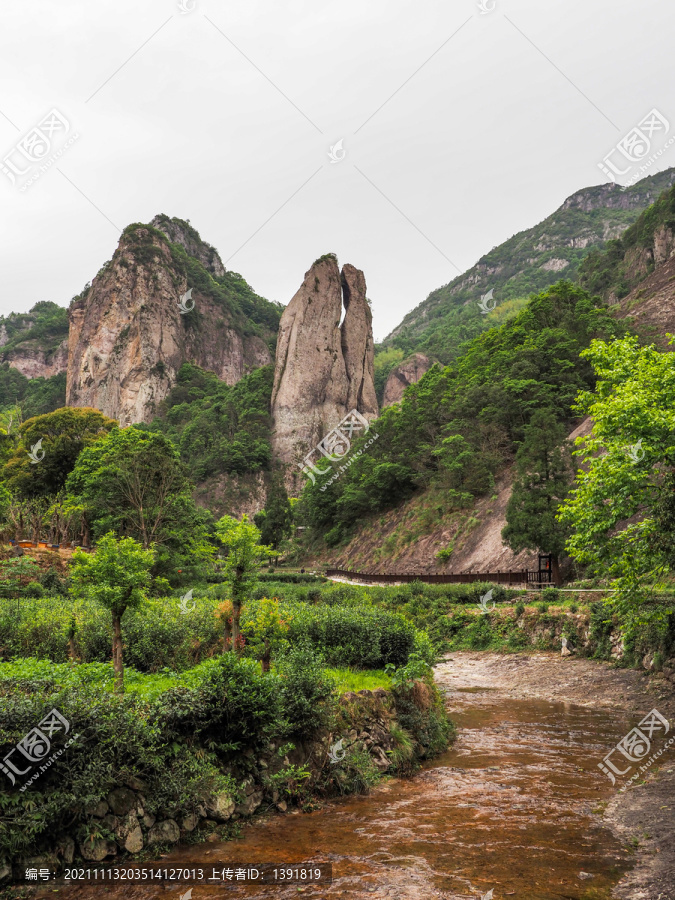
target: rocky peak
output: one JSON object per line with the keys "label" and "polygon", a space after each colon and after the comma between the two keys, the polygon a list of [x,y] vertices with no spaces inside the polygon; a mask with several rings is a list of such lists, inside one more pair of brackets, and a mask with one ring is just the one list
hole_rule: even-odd
{"label": "rocky peak", "polygon": [[[372,317],[366,297],[366,285],[363,272],[347,264],[340,273],[336,256],[327,254],[316,261],[305,275],[303,283],[286,308],[281,318],[276,356],[275,378],[272,399],[274,455],[285,465],[297,465],[353,408],[370,420],[378,415],[374,384]],[[292,489],[299,485],[298,473],[288,481]],[[340,326],[344,300],[345,316]]]}
{"label": "rocky peak", "polygon": [[[163,234],[153,227],[136,224],[125,229],[112,260],[103,267],[91,284],[70,306],[66,399],[67,405],[94,407],[125,425],[149,420],[174,383],[180,366],[185,362],[192,362],[216,374],[229,384],[234,384],[249,370],[271,362],[270,353],[263,339],[255,334],[244,337],[242,326],[218,300],[217,287],[205,270],[185,304],[189,310],[181,309],[181,298],[191,287],[182,263]],[[209,282],[215,289],[209,294]]]}
{"label": "rocky peak", "polygon": [[366,284],[363,272],[350,264],[345,264],[341,273],[342,296],[345,310],[345,314],[341,329],[341,346],[349,387],[346,403],[347,410],[355,409],[377,415],[377,402],[373,380],[374,364],[374,345],[372,331],[372,313],[366,295]]}
{"label": "rocky peak", "polygon": [[226,274],[226,270],[217,251],[209,244],[202,240],[198,232],[186,221],[176,218],[171,218],[163,214],[159,214],[150,222],[151,226],[162,232],[170,242],[181,245],[189,255],[198,260],[209,273],[220,278]]}

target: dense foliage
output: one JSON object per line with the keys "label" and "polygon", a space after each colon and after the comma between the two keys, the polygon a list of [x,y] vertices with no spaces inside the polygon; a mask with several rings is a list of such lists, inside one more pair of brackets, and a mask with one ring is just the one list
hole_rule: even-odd
{"label": "dense foliage", "polygon": [[[594,426],[590,436],[578,439],[581,467],[577,474],[577,483],[560,516],[572,531],[568,544],[569,552],[592,574],[614,579],[619,590],[616,600],[624,611],[634,616],[647,616],[652,605],[646,601],[652,591],[663,579],[673,562],[672,533],[667,532],[671,522],[672,489],[675,460],[675,356],[652,347],[640,347],[636,337],[610,342],[594,341],[583,355],[592,365],[598,379],[595,392],[585,392],[579,398],[577,410],[593,417]],[[650,611],[662,617],[673,610],[667,607]]]}
{"label": "dense foliage", "polygon": [[533,415],[530,423],[524,430],[524,438],[516,453],[516,472],[512,491],[506,509],[506,526],[502,531],[502,539],[517,553],[524,549],[540,550],[553,555],[555,580],[559,581],[558,561],[564,550],[566,531],[557,518],[558,511],[569,490],[573,477],[573,470],[566,438],[567,432],[550,410],[538,410]]}
{"label": "dense foliage", "polygon": [[0,353],[6,358],[11,356],[11,352],[19,347],[25,348],[34,347],[48,354],[57,348],[68,336],[68,310],[50,301],[39,301],[26,313],[11,313],[7,316],[0,316],[0,332],[4,329],[7,339],[0,349]]}
{"label": "dense foliage", "polygon": [[191,483],[187,471],[170,440],[161,434],[129,428],[114,430],[81,452],[66,484],[66,491],[71,503],[80,510],[95,540],[112,530],[116,535],[134,538],[147,550],[153,544],[157,553],[155,574],[168,574],[178,565],[195,566],[209,558],[211,552],[206,542],[212,523],[210,514],[196,506],[191,495]]}
{"label": "dense foliage", "polygon": [[474,339],[460,358],[443,370],[435,368],[407,390],[401,403],[387,409],[371,428],[380,436],[333,484],[323,491],[321,481],[304,486],[303,509],[309,523],[325,533],[330,545],[340,541],[361,518],[400,502],[433,482],[459,508],[493,487],[494,474],[509,461],[535,411],[548,411],[556,422],[570,422],[576,393],[593,386],[595,377],[587,360],[578,356],[594,337],[612,334],[617,327],[603,306],[582,290],[566,282],[560,282],[532,300],[513,320]]}
{"label": "dense foliage", "polygon": [[12,417],[14,425],[19,418],[25,419],[51,412],[65,405],[66,383],[66,372],[46,378],[40,377],[29,379],[16,369],[11,367],[7,361],[0,365],[0,410],[10,413],[17,410]]}
{"label": "dense foliage", "polygon": [[228,386],[214,375],[186,362],[179,370],[176,383],[161,406],[159,415],[148,428],[167,435],[178,448],[181,458],[189,467],[194,481],[200,482],[213,475],[256,472],[269,467],[271,459],[269,406],[273,380],[273,366],[263,367],[245,376],[233,386]]}
{"label": "dense foliage", "polygon": [[117,426],[117,422],[104,415],[98,409],[64,407],[53,412],[31,418],[21,424],[15,434],[15,449],[4,466],[2,477],[8,489],[22,497],[48,497],[59,493],[64,487],[66,480],[74,468],[80,452]]}

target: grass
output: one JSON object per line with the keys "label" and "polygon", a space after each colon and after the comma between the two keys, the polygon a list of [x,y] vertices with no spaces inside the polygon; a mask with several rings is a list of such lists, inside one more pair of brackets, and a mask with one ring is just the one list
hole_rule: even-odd
{"label": "grass", "polygon": [[[24,684],[31,683],[36,686],[49,684],[61,687],[90,686],[111,694],[114,688],[112,663],[55,664],[48,660],[41,660],[28,657],[0,663],[0,682],[15,680]],[[197,670],[212,663],[209,659],[189,670],[178,674],[165,669],[157,673],[141,673],[130,667],[125,666],[124,675],[125,694],[135,695],[144,700],[154,700],[164,692],[179,685],[188,686],[194,683]],[[391,679],[382,670],[357,671],[350,668],[337,669],[327,669],[328,674],[335,680],[337,694],[348,691],[371,690],[378,688],[390,689],[392,685]]]}
{"label": "grass", "polygon": [[[61,687],[95,686],[102,691],[112,693],[114,688],[114,675],[111,663],[86,663],[73,666],[67,663],[55,664],[48,660],[40,660],[31,657],[0,663],[0,681],[15,681],[33,683],[36,687],[42,684],[51,684]],[[135,695],[147,700],[155,699],[165,691],[176,686],[184,681],[179,674],[167,670],[151,674],[141,673],[130,667],[125,667],[124,674],[125,693]]]}
{"label": "grass", "polygon": [[334,678],[336,685],[336,689],[338,693],[343,693],[347,691],[372,690],[379,688],[390,689],[392,685],[391,679],[381,670],[356,671],[349,668],[341,669],[327,669],[327,673]]}

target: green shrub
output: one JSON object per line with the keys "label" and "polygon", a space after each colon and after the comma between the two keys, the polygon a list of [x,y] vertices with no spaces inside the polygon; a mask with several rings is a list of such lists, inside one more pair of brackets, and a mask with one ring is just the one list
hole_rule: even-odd
{"label": "green shrub", "polygon": [[324,654],[328,664],[337,667],[354,666],[364,668],[382,669],[389,663],[399,666],[407,662],[410,652],[414,649],[416,629],[404,616],[376,608],[357,608],[337,606],[309,606],[297,604],[287,607],[291,619],[288,639],[291,644],[307,644]]}
{"label": "green shrub", "polygon": [[549,603],[555,603],[559,601],[560,597],[560,591],[555,587],[548,587],[543,589],[542,594],[542,598]]}
{"label": "green shrub", "polygon": [[325,670],[323,657],[306,646],[299,645],[289,649],[280,660],[277,670],[281,680],[280,689],[281,700],[284,713],[291,724],[291,734],[298,737],[310,736],[327,724],[332,713],[332,705],[329,701],[334,689],[334,681]]}
{"label": "green shrub", "polygon": [[524,614],[525,610],[525,603],[520,599],[516,604],[514,610],[517,619]]}

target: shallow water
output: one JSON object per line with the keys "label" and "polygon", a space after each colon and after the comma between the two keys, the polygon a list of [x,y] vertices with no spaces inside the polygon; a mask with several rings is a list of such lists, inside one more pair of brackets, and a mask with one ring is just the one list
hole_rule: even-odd
{"label": "shallow water", "polygon": [[[629,857],[593,810],[614,791],[596,765],[629,728],[628,719],[600,710],[528,699],[510,700],[496,691],[445,688],[446,699],[460,734],[452,749],[428,764],[411,780],[391,780],[368,796],[337,801],[316,812],[274,816],[245,827],[240,841],[179,848],[163,859],[162,866],[211,867],[213,862],[298,864],[320,861],[333,863],[332,885],[262,887],[193,885],[192,900],[221,896],[334,898],[384,897],[393,900],[478,897],[492,889],[494,900],[510,897],[544,900],[606,898],[628,864]],[[141,885],[124,887],[60,887],[59,898],[107,897],[146,900],[169,896],[178,899],[188,886]]]}

